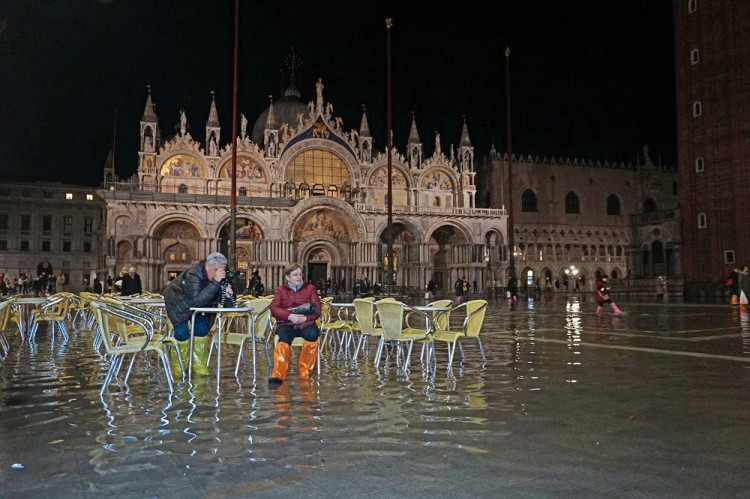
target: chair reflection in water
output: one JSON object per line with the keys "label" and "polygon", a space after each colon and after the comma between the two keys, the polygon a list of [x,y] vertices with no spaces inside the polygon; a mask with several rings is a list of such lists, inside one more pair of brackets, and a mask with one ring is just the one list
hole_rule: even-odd
{"label": "chair reflection in water", "polygon": [[101,396],[105,392],[112,379],[119,370],[126,355],[131,354],[132,356],[124,381],[127,384],[137,354],[141,352],[145,354],[155,351],[162,365],[170,392],[173,392],[173,383],[172,374],[166,351],[166,346],[161,335],[154,333],[154,325],[146,316],[121,308],[117,308],[101,302],[91,302],[101,334],[102,343],[105,348],[106,354],[110,356],[110,366],[100,391]]}

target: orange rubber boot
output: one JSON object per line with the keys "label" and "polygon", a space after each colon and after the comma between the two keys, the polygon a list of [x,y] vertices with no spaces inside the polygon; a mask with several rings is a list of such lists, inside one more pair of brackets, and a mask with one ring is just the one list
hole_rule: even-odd
{"label": "orange rubber boot", "polygon": [[278,342],[275,347],[273,355],[273,367],[271,375],[269,379],[269,385],[280,385],[284,380],[287,373],[290,354],[291,350],[289,344],[282,342]]}
{"label": "orange rubber boot", "polygon": [[317,341],[313,342],[305,341],[299,356],[299,375],[300,379],[305,379],[309,378],[311,372],[314,367],[317,360],[318,343]]}

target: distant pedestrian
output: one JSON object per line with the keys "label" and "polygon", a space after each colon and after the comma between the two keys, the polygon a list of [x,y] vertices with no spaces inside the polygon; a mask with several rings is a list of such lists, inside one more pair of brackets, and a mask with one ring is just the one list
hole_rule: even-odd
{"label": "distant pedestrian", "polygon": [[602,312],[604,303],[609,303],[615,315],[619,315],[622,313],[610,296],[610,289],[608,283],[608,276],[604,274],[597,283],[597,288],[595,292],[595,300],[598,305],[595,313],[599,314]]}
{"label": "distant pedestrian", "polygon": [[746,264],[738,273],[738,285],[740,294],[738,299],[739,303],[739,308],[741,311],[745,311],[750,297],[750,278],[749,269]]}
{"label": "distant pedestrian", "polygon": [[658,274],[656,281],[656,303],[664,303],[665,296],[667,293],[667,280],[663,274]]}
{"label": "distant pedestrian", "polygon": [[508,281],[507,287],[507,291],[506,295],[509,302],[516,302],[518,298],[518,283],[517,279],[515,275],[511,275]]}
{"label": "distant pedestrian", "polygon": [[734,305],[734,304],[738,304],[739,294],[739,268],[735,267],[730,273],[726,283],[729,289],[731,298],[730,303]]}

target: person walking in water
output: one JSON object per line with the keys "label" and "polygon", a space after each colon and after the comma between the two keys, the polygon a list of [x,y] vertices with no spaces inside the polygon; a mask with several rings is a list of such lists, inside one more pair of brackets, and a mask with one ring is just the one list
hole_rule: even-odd
{"label": "person walking in water", "polygon": [[602,312],[604,303],[609,303],[615,315],[621,315],[621,311],[610,297],[610,289],[608,285],[608,275],[602,275],[597,283],[595,294],[595,300],[598,305],[595,313],[599,314]]}

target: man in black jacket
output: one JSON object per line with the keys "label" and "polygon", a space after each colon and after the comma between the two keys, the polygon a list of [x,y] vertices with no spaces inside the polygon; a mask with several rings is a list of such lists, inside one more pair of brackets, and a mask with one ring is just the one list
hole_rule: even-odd
{"label": "man in black jacket", "polygon": [[122,296],[129,296],[139,294],[142,292],[142,286],[140,276],[136,272],[136,268],[131,266],[128,270],[128,272],[122,276],[121,293]]}
{"label": "man in black jacket", "polygon": [[[167,315],[174,326],[174,337],[180,342],[179,347],[184,365],[187,365],[187,359],[189,347],[188,342],[190,336],[188,324],[192,316],[191,307],[213,307],[217,305],[221,297],[222,282],[225,278],[227,259],[222,253],[212,253],[208,258],[187,269],[170,283],[163,292]],[[193,359],[193,367],[196,374],[209,374],[206,364],[207,352],[207,335],[210,323],[214,318],[201,314],[196,316],[195,321]],[[233,291],[230,284],[226,289],[225,296],[233,296]],[[173,367],[179,363],[173,358]]]}

